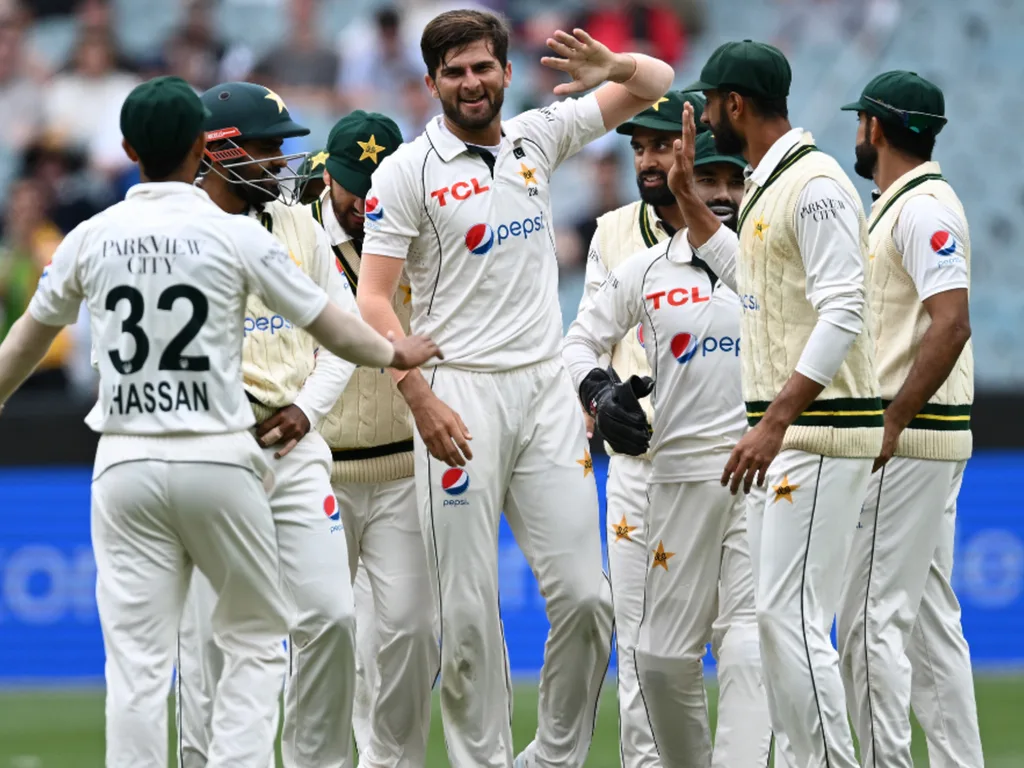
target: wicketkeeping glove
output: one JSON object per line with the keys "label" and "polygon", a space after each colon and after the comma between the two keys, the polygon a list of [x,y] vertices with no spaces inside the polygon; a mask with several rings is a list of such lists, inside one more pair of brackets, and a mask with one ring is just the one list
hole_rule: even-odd
{"label": "wicketkeeping glove", "polygon": [[595,420],[596,425],[602,436],[617,453],[638,456],[648,451],[652,430],[638,399],[648,396],[653,391],[654,381],[649,377],[631,376],[626,382],[622,382],[612,368],[605,370],[595,367],[580,384],[579,396],[585,408]]}

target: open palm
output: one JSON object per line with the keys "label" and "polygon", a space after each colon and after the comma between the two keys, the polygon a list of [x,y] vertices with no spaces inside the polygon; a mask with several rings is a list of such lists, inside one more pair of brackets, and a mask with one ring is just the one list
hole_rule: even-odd
{"label": "open palm", "polygon": [[566,95],[584,92],[602,83],[607,80],[615,60],[615,55],[602,43],[594,39],[582,29],[577,28],[570,34],[561,30],[556,31],[553,37],[547,39],[546,43],[559,57],[546,56],[541,58],[541,63],[545,66],[567,73],[571,76],[573,82],[560,84],[552,91],[557,95]]}

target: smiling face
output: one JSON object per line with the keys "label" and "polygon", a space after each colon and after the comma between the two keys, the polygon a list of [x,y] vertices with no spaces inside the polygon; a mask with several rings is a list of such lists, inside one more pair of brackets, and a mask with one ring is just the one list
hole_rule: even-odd
{"label": "smiling face", "polygon": [[744,193],[744,179],[743,170],[738,166],[730,163],[720,162],[700,165],[694,169],[697,193],[708,207],[723,224],[735,231],[740,204]]}
{"label": "smiling face", "polygon": [[658,206],[675,205],[675,200],[667,184],[668,173],[673,164],[673,142],[677,135],[665,131],[661,131],[637,126],[633,131],[631,139],[631,146],[633,150],[634,166],[637,176],[637,183],[642,201],[651,205]]}
{"label": "smiling face", "polygon": [[460,49],[453,50],[443,59],[432,77],[427,74],[426,83],[434,97],[440,100],[445,115],[451,123],[467,131],[479,131],[486,128],[499,118],[505,91],[511,80],[511,63],[506,63],[504,68],[487,41],[482,39],[473,42]]}

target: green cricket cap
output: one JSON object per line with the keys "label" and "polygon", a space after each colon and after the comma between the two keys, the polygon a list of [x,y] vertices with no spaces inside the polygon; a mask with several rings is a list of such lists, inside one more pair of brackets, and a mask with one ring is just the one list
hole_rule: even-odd
{"label": "green cricket cap", "polygon": [[211,114],[204,125],[208,140],[231,139],[238,141],[279,138],[284,139],[309,135],[311,130],[294,122],[284,101],[277,93],[261,85],[245,82],[229,82],[217,85],[204,92],[201,99]]}
{"label": "green cricket cap", "polygon": [[708,131],[696,137],[694,149],[694,167],[718,163],[725,163],[735,165],[742,169],[746,168],[749,163],[740,155],[725,155],[718,152],[712,131]]}
{"label": "green cricket cap", "polygon": [[714,51],[701,71],[699,80],[682,90],[688,92],[720,90],[735,92],[742,95],[774,99],[788,97],[792,78],[791,68],[783,53],[777,48],[768,44],[747,40],[725,43]]}
{"label": "green cricket cap", "polygon": [[946,124],[944,96],[940,88],[914,72],[896,70],[879,74],[867,84],[858,100],[843,106],[841,110],[863,112],[895,125],[899,125],[914,133],[929,133],[936,136]]}
{"label": "green cricket cap", "polygon": [[326,148],[321,148],[309,154],[303,162],[299,169],[298,174],[302,179],[314,179],[322,175],[328,156]]}
{"label": "green cricket cap", "polygon": [[395,151],[402,142],[401,130],[392,119],[379,113],[356,110],[339,120],[330,132],[327,143],[326,167],[332,179],[352,194],[364,199],[370,188],[372,174],[379,166],[381,161]]}
{"label": "green cricket cap", "polygon": [[699,93],[685,93],[677,90],[667,92],[659,101],[616,128],[617,133],[631,136],[635,128],[639,127],[679,134],[682,129],[682,118],[684,103],[690,103],[693,108],[696,128],[698,135],[710,129],[700,121],[707,100]]}
{"label": "green cricket cap", "polygon": [[168,162],[180,162],[201,133],[208,113],[197,94],[187,82],[178,77],[164,76],[144,82],[133,89],[123,103],[120,115],[120,132],[138,155],[143,167],[164,165]]}

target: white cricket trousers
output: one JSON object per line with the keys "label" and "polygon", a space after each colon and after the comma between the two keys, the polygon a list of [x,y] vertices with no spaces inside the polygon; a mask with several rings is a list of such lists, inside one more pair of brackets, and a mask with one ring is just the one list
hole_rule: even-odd
{"label": "white cricket trousers", "polygon": [[[331,454],[321,435],[311,431],[284,458],[274,458],[275,447],[262,450],[274,478],[269,498],[280,558],[282,583],[298,614],[288,640],[281,753],[285,768],[349,768],[353,765],[352,716],[355,680],[355,615],[344,526],[330,484]],[[209,765],[210,702],[224,661],[211,639],[211,589],[197,573],[193,578],[180,627],[178,663],[179,768],[202,768]],[[254,763],[246,768],[263,768]]]}
{"label": "white cricket trousers", "polygon": [[568,374],[557,359],[502,373],[476,373],[442,367],[426,373],[436,395],[461,415],[471,434],[473,458],[465,468],[450,468],[429,456],[421,439],[416,435],[416,481],[424,534],[441,618],[441,705],[451,768],[512,768],[511,690],[498,599],[497,540],[502,510],[538,581],[550,624],[540,679],[537,734],[524,753],[531,768],[579,768],[587,756],[593,732],[600,689],[610,660],[612,621],[610,587],[603,571],[597,495],[581,409]]}
{"label": "white cricket trousers", "polygon": [[[747,541],[745,498],[733,495],[717,481],[650,483],[649,503],[645,512],[648,567],[642,597],[642,618],[634,657],[642,696],[663,766],[674,768],[760,768],[767,764],[771,740],[767,703],[761,677],[752,570]],[[718,721],[714,750],[711,739],[702,659],[709,641],[719,667]]]}
{"label": "white cricket trousers", "polygon": [[771,722],[778,750],[789,768],[856,768],[857,764],[848,720],[838,657],[830,636],[861,503],[867,490],[873,459],[832,458],[787,448],[778,455],[768,469],[765,488],[754,495],[754,503],[748,506],[748,525],[754,571],[757,576],[755,588],[763,674]]}
{"label": "white cricket trousers", "polygon": [[660,768],[661,762],[638,684],[634,654],[643,606],[642,598],[650,559],[644,525],[647,502],[647,488],[651,467],[649,460],[618,454],[610,456],[606,488],[608,569],[611,582],[616,637],[620,759],[623,768]]}
{"label": "white cricket trousers", "polygon": [[977,768],[983,765],[969,654],[959,620],[959,606],[947,582],[951,571],[952,520],[965,462],[935,461],[897,457],[872,476],[851,551],[838,618],[838,642],[849,709],[861,747],[862,765],[866,768],[913,768],[909,711],[912,702],[929,740],[930,764]]}
{"label": "white cricket trousers", "polygon": [[280,586],[276,535],[263,484],[254,470],[262,460],[253,441],[254,469],[226,464],[145,460],[116,464],[100,474],[92,483],[91,531],[97,570],[96,596],[106,655],[106,768],[164,767],[168,764],[167,697],[173,666],[177,626],[193,566],[212,583],[211,639],[223,656],[223,673],[212,704],[207,766],[213,768],[265,766],[273,753],[274,721],[284,664],[279,640],[289,629],[290,608]]}
{"label": "white cricket trousers", "polygon": [[[357,672],[355,726],[360,768],[424,768],[429,735],[432,685],[439,671],[438,632],[413,477],[379,483],[333,483],[333,487],[345,526],[351,577],[357,588],[356,611]],[[365,576],[365,584],[359,586],[356,565]]]}

